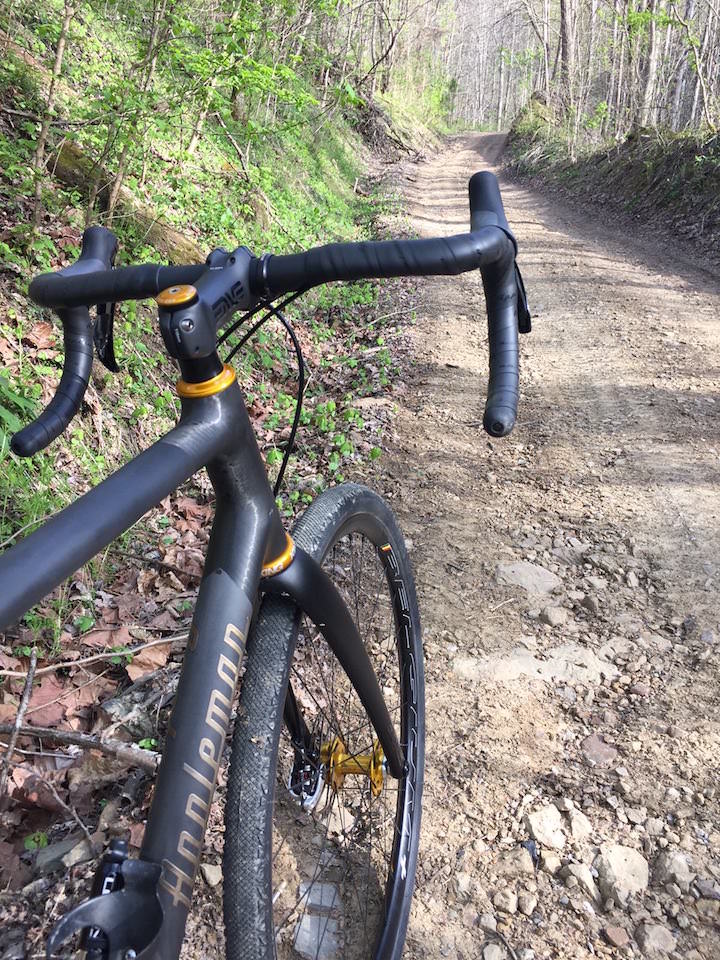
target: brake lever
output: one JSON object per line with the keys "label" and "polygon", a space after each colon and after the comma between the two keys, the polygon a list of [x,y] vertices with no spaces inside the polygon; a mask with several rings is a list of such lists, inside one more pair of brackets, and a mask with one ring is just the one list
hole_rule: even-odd
{"label": "brake lever", "polygon": [[97,318],[94,325],[93,334],[93,339],[97,355],[99,359],[107,369],[114,373],[119,372],[119,366],[116,360],[114,349],[113,329],[116,304],[112,303],[97,304]]}
{"label": "brake lever", "polygon": [[518,329],[520,333],[530,333],[532,328],[531,321],[531,316],[528,304],[527,296],[522,276],[516,261],[514,266],[517,294]]}

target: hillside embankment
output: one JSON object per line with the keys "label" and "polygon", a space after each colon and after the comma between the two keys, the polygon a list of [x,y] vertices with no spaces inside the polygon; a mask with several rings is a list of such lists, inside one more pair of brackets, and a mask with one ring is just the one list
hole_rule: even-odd
{"label": "hillside embankment", "polygon": [[663,237],[678,249],[715,266],[720,265],[720,134],[696,131],[676,133],[655,128],[638,128],[619,141],[598,142],[596,137],[571,152],[566,135],[551,110],[539,99],[533,98],[513,121],[504,158],[506,169],[522,182],[555,192],[567,201],[577,200],[603,217],[622,214],[630,228],[650,236]]}

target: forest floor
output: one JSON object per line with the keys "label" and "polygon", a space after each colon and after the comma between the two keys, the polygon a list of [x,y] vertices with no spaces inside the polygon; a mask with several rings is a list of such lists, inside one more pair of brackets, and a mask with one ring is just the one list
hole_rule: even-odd
{"label": "forest floor", "polygon": [[[410,539],[424,625],[427,683],[427,773],[419,876],[405,956],[414,960],[454,958],[641,956],[720,958],[720,713],[718,709],[720,521],[720,279],[653,240],[638,240],[622,219],[613,220],[597,208],[582,212],[503,180],[506,213],[516,234],[535,327],[523,340],[519,423],[510,438],[492,442],[480,428],[488,357],[480,276],[430,279],[419,287],[418,321],[411,333],[413,362],[395,420],[395,441],[381,481]],[[500,134],[456,137],[438,154],[399,173],[411,228],[422,237],[464,231],[468,225],[467,178],[475,169],[497,168],[505,139]]]}

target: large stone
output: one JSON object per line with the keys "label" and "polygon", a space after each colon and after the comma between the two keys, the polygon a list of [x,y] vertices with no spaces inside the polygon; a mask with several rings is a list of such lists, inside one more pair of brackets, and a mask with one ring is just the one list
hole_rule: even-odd
{"label": "large stone", "polygon": [[474,883],[471,875],[465,872],[457,872],[453,879],[452,888],[456,899],[460,902],[467,902],[472,898],[474,887]]}
{"label": "large stone", "polygon": [[295,930],[295,935],[293,944],[294,952],[307,960],[341,960],[343,953],[340,925],[337,920],[327,916],[315,916],[305,912]]}
{"label": "large stone", "polygon": [[720,901],[720,886],[710,879],[700,879],[695,881],[695,885],[697,888],[701,898],[705,898]]}
{"label": "large stone", "polygon": [[39,849],[36,854],[35,867],[36,872],[43,874],[66,868],[62,858],[68,855],[79,842],[77,837],[60,841]]}
{"label": "large stone", "polygon": [[540,658],[525,647],[516,647],[507,656],[491,657],[457,657],[453,663],[453,671],[459,677],[473,681],[489,678],[495,681],[505,682],[524,677],[540,680],[569,683],[594,684],[605,678],[613,679],[619,675],[617,667],[591,650],[576,643],[569,642],[560,645]]}
{"label": "large stone", "polygon": [[630,941],[627,931],[622,926],[609,925],[603,929],[603,935],[609,944],[617,948],[622,948],[628,945]]}
{"label": "large stone", "polygon": [[562,849],[565,843],[565,835],[563,831],[562,817],[557,808],[551,804],[525,815],[525,824],[532,838],[545,847],[556,849]]}
{"label": "large stone", "polygon": [[503,947],[496,943],[488,943],[483,949],[483,960],[506,960],[507,955]]}
{"label": "large stone", "polygon": [[593,734],[584,739],[581,744],[581,750],[587,761],[594,766],[603,767],[608,767],[615,761],[618,755],[618,751],[615,747],[608,743],[598,734]]}
{"label": "large stone", "polygon": [[588,839],[593,834],[593,828],[591,823],[587,816],[580,811],[576,810],[570,810],[567,814],[570,826],[570,832],[573,840],[580,843]]}
{"label": "large stone", "polygon": [[656,837],[662,835],[664,830],[665,822],[662,818],[648,818],[645,823],[645,830],[648,835]]}
{"label": "large stone", "polygon": [[547,606],[542,611],[540,615],[540,620],[544,623],[552,627],[556,627],[565,623],[567,619],[567,611],[560,607]]}
{"label": "large stone", "polygon": [[689,892],[690,883],[694,880],[695,875],[690,868],[687,856],[679,851],[664,851],[659,856],[654,866],[653,873],[653,880],[660,884],[675,883],[683,893]]}
{"label": "large stone", "polygon": [[654,923],[643,923],[635,930],[635,938],[644,955],[650,957],[657,957],[671,953],[676,948],[676,942],[671,932],[664,926]]}
{"label": "large stone", "polygon": [[306,909],[312,913],[321,914],[335,914],[341,907],[341,901],[337,884],[319,881],[300,883],[300,898]]}
{"label": "large stone", "polygon": [[514,914],[517,912],[518,900],[517,896],[513,891],[507,890],[500,890],[495,895],[493,899],[493,904],[498,911],[509,914]]}
{"label": "large stone", "polygon": [[589,896],[594,903],[598,905],[602,903],[602,896],[595,882],[590,868],[585,864],[574,863],[566,866],[560,871],[560,875],[564,878],[571,877],[575,877],[578,882],[579,887]]}
{"label": "large stone", "polygon": [[619,844],[603,844],[594,865],[598,873],[600,891],[605,899],[610,899],[620,906],[624,906],[632,895],[642,892],[647,888],[649,880],[649,872],[647,860],[636,850]]}
{"label": "large stone", "polygon": [[94,859],[95,851],[91,842],[87,839],[83,839],[75,844],[62,858],[63,864],[67,869],[80,863]]}
{"label": "large stone", "polygon": [[595,616],[599,615],[601,608],[598,598],[592,594],[588,594],[581,602],[582,607],[589,611],[589,612]]}
{"label": "large stone", "polygon": [[218,886],[222,880],[222,868],[218,865],[207,863],[201,863],[200,868],[203,877],[205,881],[209,886],[214,887]]}
{"label": "large stone", "polygon": [[525,892],[518,895],[518,909],[520,913],[526,916],[531,916],[537,905],[537,897],[530,893]]}
{"label": "large stone", "polygon": [[541,870],[553,876],[557,874],[561,867],[561,859],[557,854],[549,850],[542,850],[540,857],[540,866]]}
{"label": "large stone", "polygon": [[512,876],[531,875],[535,872],[532,857],[529,851],[523,847],[518,847],[502,855],[496,867],[496,872],[498,876]]}
{"label": "large stone", "polygon": [[716,922],[720,919],[720,901],[713,899],[699,899],[696,904],[696,908],[700,916],[709,921]]}
{"label": "large stone", "polygon": [[496,571],[497,578],[500,583],[520,587],[530,594],[550,594],[562,585],[561,579],[555,574],[541,566],[525,561],[517,561],[512,563],[498,565]]}

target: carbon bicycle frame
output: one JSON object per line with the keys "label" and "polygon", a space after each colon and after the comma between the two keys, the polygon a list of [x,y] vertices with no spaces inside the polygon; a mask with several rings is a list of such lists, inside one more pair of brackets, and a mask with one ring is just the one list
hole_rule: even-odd
{"label": "carbon bicycle frame", "polygon": [[253,615],[262,591],[289,597],[316,623],[354,686],[377,733],[393,776],[403,775],[403,755],[371,663],[355,625],[337,589],[318,564],[299,548],[285,570],[263,578],[262,569],[284,553],[288,544],[239,386],[234,381],[228,388],[207,397],[183,398],[180,422],[168,434],[0,557],[0,630],[7,627],[204,465],[216,493],[216,509],[208,550],[176,698],[139,859],[125,861],[120,868],[123,889],[85,901],[62,918],[48,941],[48,956],[76,931],[93,926],[101,928],[108,938],[108,960],[171,960],[179,955],[213,793],[231,719],[231,709]]}

